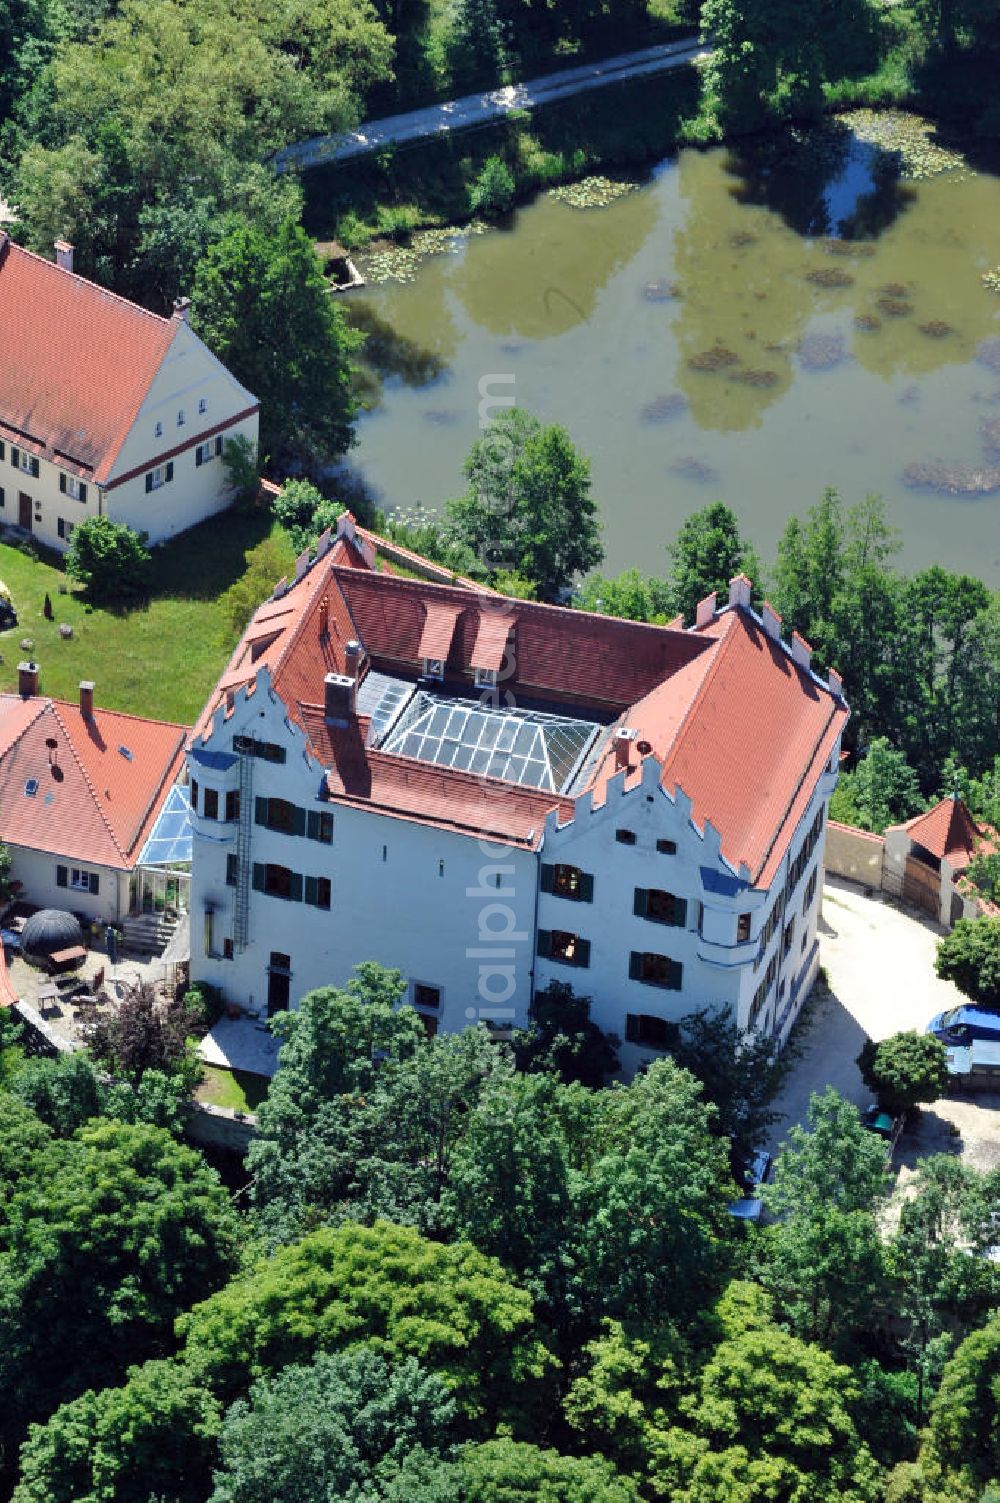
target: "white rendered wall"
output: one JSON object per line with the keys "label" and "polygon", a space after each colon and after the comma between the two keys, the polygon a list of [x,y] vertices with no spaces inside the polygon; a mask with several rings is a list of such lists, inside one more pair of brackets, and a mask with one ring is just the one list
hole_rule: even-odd
{"label": "white rendered wall", "polygon": [[5,458],[0,463],[0,485],[4,492],[4,504],[0,514],[0,524],[7,526],[20,526],[19,496],[22,492],[32,499],[32,534],[48,547],[61,551],[65,550],[68,542],[57,534],[59,518],[76,525],[99,512],[99,489],[94,483],[88,481],[86,500],[83,504],[60,491],[60,468],[44,458],[38,458],[39,474],[36,479],[14,467],[11,462],[11,450],[17,446],[5,441]]}
{"label": "white rendered wall", "polygon": [[[644,1014],[674,1022],[699,1008],[722,1008],[736,1017],[741,974],[757,950],[754,943],[737,945],[737,913],[759,909],[760,895],[747,888],[730,897],[707,891],[702,878],[702,867],[732,875],[720,858],[718,836],[710,829],[702,836],[690,818],[690,803],[682,795],[674,801],[662,790],[656,758],[645,758],[642,783],[625,793],[621,777],[611,780],[604,805],[591,810],[588,798],[579,800],[575,822],[561,830],[547,826],[541,861],[571,864],[594,876],[593,903],[578,902],[543,893],[539,901],[539,928],[569,930],[591,940],[590,965],[582,969],[545,958],[537,959],[536,985],[541,988],[556,980],[569,982],[577,993],[594,997],[593,1021],[622,1039],[622,1072],[629,1077],[642,1063],[657,1056],[655,1051],[625,1041],[626,1014]],[[683,965],[681,990],[670,990],[629,978],[631,951],[662,953]],[[657,888],[687,900],[685,927],[667,926],[634,914],[635,888]],[[619,827],[635,832],[636,845],[620,844],[615,837]],[[658,838],[676,842],[676,855],[661,854],[655,849]]]}
{"label": "white rendered wall", "polygon": [[[100,922],[115,922],[128,913],[129,873],[49,854],[11,844],[8,848],[12,858],[11,877],[22,882],[26,900],[40,907],[53,908],[84,914]],[[99,875],[99,893],[94,897],[87,891],[58,886],[56,878],[56,865],[81,868]]]}
{"label": "white rendered wall", "polygon": [[[467,836],[321,801],[322,770],[305,758],[302,735],[287,726],[282,706],[260,687],[248,702],[240,695],[232,718],[218,722],[208,749],[231,752],[233,735],[251,735],[287,747],[285,765],[254,759],[254,797],[280,797],[307,809],[325,809],[334,815],[333,841],[330,845],[252,825],[252,862],[280,864],[305,875],[328,876],[332,885],[331,910],[250,891],[249,945],[230,962],[220,957],[224,938],[231,935],[235,889],[226,885],[226,856],[236,850],[236,826],[196,817],[192,893],[192,976],[219,985],[227,998],[264,1010],[271,951],[291,955],[291,1004],[319,985],[345,983],[358,962],[370,959],[401,970],[407,980],[441,988],[440,1028],[454,1032],[480,1019],[521,1026],[528,1020],[537,858],[523,849],[500,854]],[[223,810],[225,789],[237,787],[237,770],[215,774],[191,760],[202,808],[204,788],[217,788]],[[213,907],[213,957],[204,954],[204,905]]]}

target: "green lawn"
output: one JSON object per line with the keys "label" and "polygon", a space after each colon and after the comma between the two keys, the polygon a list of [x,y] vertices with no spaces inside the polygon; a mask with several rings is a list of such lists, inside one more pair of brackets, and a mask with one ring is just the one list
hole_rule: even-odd
{"label": "green lawn", "polygon": [[242,1112],[254,1112],[266,1098],[269,1082],[265,1077],[249,1073],[207,1066],[202,1080],[195,1092],[196,1099],[200,1102]]}
{"label": "green lawn", "polygon": [[[10,589],[20,625],[0,635],[0,690],[16,689],[18,661],[30,655],[40,664],[40,692],[59,698],[76,699],[81,678],[96,681],[95,702],[103,707],[189,724],[198,716],[233,644],[219,605],[219,597],[244,570],[244,551],[257,543],[273,526],[268,513],[226,512],[154,550],[154,585],[151,599],[143,607],[125,612],[90,607],[50,556],[36,561],[16,548],[0,543],[0,577]],[[61,639],[58,628],[62,622],[73,626],[73,639]],[[53,620],[44,619],[45,594],[52,599]],[[31,650],[20,647],[23,639],[31,640]]]}

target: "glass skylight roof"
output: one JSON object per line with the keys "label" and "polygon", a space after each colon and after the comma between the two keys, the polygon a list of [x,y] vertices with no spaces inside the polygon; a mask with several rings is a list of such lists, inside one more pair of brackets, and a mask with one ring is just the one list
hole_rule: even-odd
{"label": "glass skylight roof", "polygon": [[187,789],[176,784],[172,788],[141,854],[139,865],[149,866],[180,867],[191,864],[193,843],[189,794]]}
{"label": "glass skylight roof", "polygon": [[563,792],[602,727],[593,723],[531,710],[506,709],[494,710],[476,701],[440,698],[420,690],[385,740],[383,751],[551,792]]}

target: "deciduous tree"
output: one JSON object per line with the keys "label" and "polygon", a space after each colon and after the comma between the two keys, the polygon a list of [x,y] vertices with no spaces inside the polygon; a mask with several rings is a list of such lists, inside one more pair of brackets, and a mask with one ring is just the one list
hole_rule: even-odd
{"label": "deciduous tree", "polygon": [[246,1392],[252,1378],[273,1375],[290,1364],[309,1363],[318,1352],[340,1350],[368,1340],[392,1363],[412,1356],[447,1382],[466,1431],[490,1434],[499,1419],[534,1414],[554,1363],[533,1328],[532,1301],[499,1263],[463,1243],[444,1246],[421,1237],[416,1231],[382,1222],[371,1228],[348,1224],[334,1230],[322,1229],[248,1267],[244,1273],[178,1321],[186,1362],[225,1401]]}
{"label": "deciduous tree", "polygon": [[935,969],[938,976],[951,981],[977,1005],[1000,1005],[1000,918],[983,918],[973,920],[959,919],[949,934],[939,942],[935,960]]}
{"label": "deciduous tree", "polygon": [[138,1503],[161,1497],[175,1503],[203,1503],[209,1487],[221,1417],[217,1403],[180,1363],[168,1360],[153,1360],[131,1370],[123,1387],[89,1390],[60,1407],[45,1424],[33,1425],[20,1453],[19,1480],[13,1496],[17,1503]]}
{"label": "deciduous tree", "polygon": [[867,1041],[858,1057],[858,1065],[864,1080],[888,1112],[907,1113],[921,1103],[936,1101],[946,1092],[948,1082],[947,1053],[944,1045],[931,1035],[910,1031],[898,1033],[881,1042]]}
{"label": "deciduous tree", "polygon": [[370,1345],[361,1344],[337,1355],[321,1353],[309,1365],[285,1367],[276,1377],[255,1382],[247,1399],[236,1402],[226,1416],[220,1440],[221,1461],[210,1503],[273,1503],[274,1498],[308,1500],[312,1503],[337,1503],[346,1498],[370,1499],[372,1503],[459,1503],[458,1479],[451,1461],[455,1404],[440,1376],[424,1371],[413,1357],[391,1364]]}
{"label": "deciduous tree", "polygon": [[464,496],[449,503],[448,512],[454,538],[471,549],[487,570],[512,569],[535,584],[542,600],[552,600],[603,557],[596,504],[590,493],[590,464],[573,445],[566,430],[557,424],[544,425],[525,410],[514,407],[494,417],[484,435],[473,445],[464,469],[470,486]]}
{"label": "deciduous tree", "polygon": [[198,262],[192,297],[192,323],[211,349],[261,402],[260,446],[275,465],[291,460],[308,465],[319,464],[345,452],[353,441],[354,398],[351,387],[352,361],[360,341],[346,323],[341,307],[330,295],[311,241],[299,224],[288,218],[271,234],[244,221],[236,224]]}
{"label": "deciduous tree", "polygon": [[143,596],[149,585],[151,558],[145,544],[147,535],[138,533],[125,524],[115,522],[107,515],[89,517],[74,528],[66,556],[66,571],[69,577],[81,583],[95,602],[130,604]]}
{"label": "deciduous tree", "polygon": [[11,1190],[0,1226],[0,1436],[7,1445],[20,1438],[24,1421],[44,1418],[62,1401],[123,1378],[127,1361],[158,1353],[169,1342],[175,1316],[224,1282],[235,1266],[237,1222],[223,1187],[198,1154],[159,1130],[107,1121],[88,1124],[67,1140],[50,1142],[31,1157],[30,1170]]}
{"label": "deciduous tree", "polygon": [[751,546],[742,536],[736,516],[725,504],[717,502],[690,515],[682,525],[674,543],[667,546],[670,559],[669,583],[671,612],[681,614],[689,625],[693,622],[698,602],[713,591],[717,593],[720,605],[728,600],[729,581],[739,573],[746,573],[760,590],[761,570],[759,559]]}

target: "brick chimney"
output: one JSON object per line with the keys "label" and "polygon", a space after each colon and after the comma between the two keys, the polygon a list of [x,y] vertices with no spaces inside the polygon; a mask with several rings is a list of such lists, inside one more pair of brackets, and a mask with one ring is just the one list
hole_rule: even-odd
{"label": "brick chimney", "polygon": [[81,714],[86,718],[92,718],[94,710],[94,681],[81,681],[79,685],[79,701]]}
{"label": "brick chimney", "polygon": [[357,679],[345,674],[327,673],[324,678],[324,713],[326,721],[345,726],[356,716],[356,701]]}
{"label": "brick chimney", "polygon": [[28,698],[35,696],[38,692],[39,678],[39,665],[31,660],[18,663],[18,692],[21,697]]}
{"label": "brick chimney", "polygon": [[59,268],[72,273],[74,269],[74,246],[64,239],[56,239],[54,245],[56,263]]}
{"label": "brick chimney", "polygon": [[637,736],[637,731],[632,728],[621,728],[615,731],[613,739],[616,769],[629,768],[631,751]]}
{"label": "brick chimney", "polygon": [[173,300],[173,318],[181,322],[188,322],[191,304],[189,298],[185,297],[179,297]]}
{"label": "brick chimney", "polygon": [[345,675],[357,680],[360,675],[360,670],[363,654],[362,644],[356,639],[350,639],[345,645]]}

